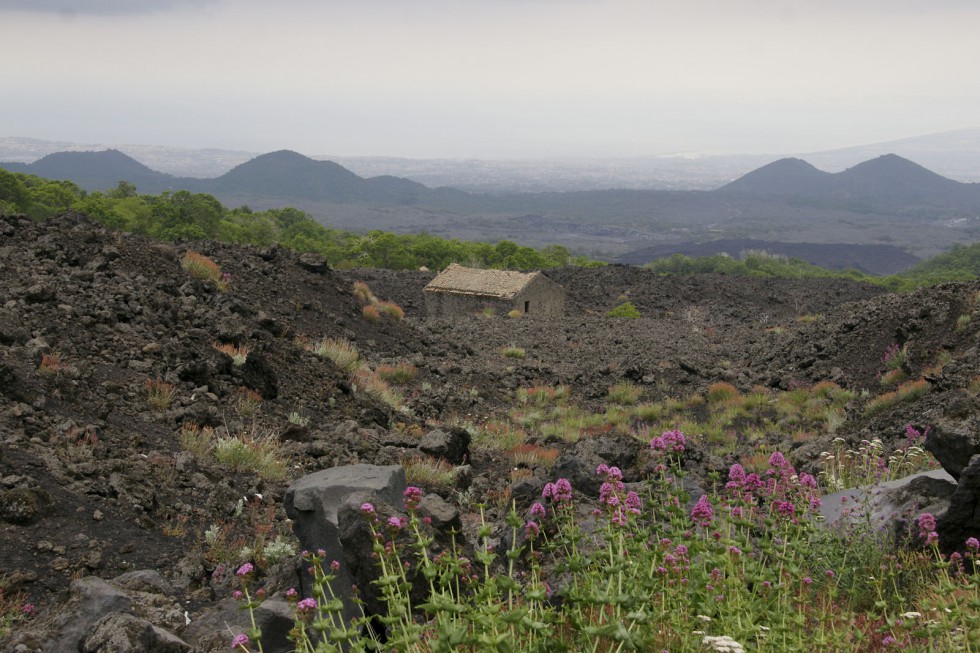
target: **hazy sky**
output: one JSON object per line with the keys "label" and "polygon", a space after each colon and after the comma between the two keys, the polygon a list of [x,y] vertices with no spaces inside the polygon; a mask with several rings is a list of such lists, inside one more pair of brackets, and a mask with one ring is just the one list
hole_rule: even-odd
{"label": "hazy sky", "polygon": [[551,156],[623,156],[688,151],[747,153],[794,153],[872,142],[980,125],[980,2],[969,0],[367,0],[0,0],[0,135],[86,142],[225,148],[264,151],[287,148],[310,154],[493,158]]}

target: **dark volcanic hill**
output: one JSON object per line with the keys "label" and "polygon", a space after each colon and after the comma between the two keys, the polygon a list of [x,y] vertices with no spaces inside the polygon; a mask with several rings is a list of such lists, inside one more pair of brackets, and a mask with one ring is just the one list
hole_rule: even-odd
{"label": "dark volcanic hill", "polygon": [[414,204],[432,194],[432,190],[416,182],[401,178],[386,176],[364,179],[335,162],[314,160],[292,151],[284,150],[258,156],[215,179],[202,181],[199,186],[203,192],[221,195],[251,195],[278,198],[345,203]]}
{"label": "dark volcanic hill", "polygon": [[185,181],[180,178],[153,170],[118,150],[111,149],[98,152],[60,152],[48,155],[30,164],[16,163],[0,163],[0,166],[13,172],[21,172],[51,179],[70,180],[86,190],[107,190],[114,187],[122,180],[135,184],[142,193],[156,193],[175,187],[181,188]]}
{"label": "dark volcanic hill", "polygon": [[833,174],[820,171],[808,163],[798,159],[782,159],[749,173],[719,189],[719,193],[738,193],[762,196],[789,196],[828,201],[860,201],[872,206],[929,206],[945,208],[976,206],[980,200],[980,184],[964,184],[941,176],[913,162],[893,154],[887,154],[859,164],[842,172]]}
{"label": "dark volcanic hill", "polygon": [[819,170],[804,160],[793,158],[784,158],[757,169],[720,188],[724,192],[736,192],[763,195],[788,195],[811,196],[826,192],[833,175]]}

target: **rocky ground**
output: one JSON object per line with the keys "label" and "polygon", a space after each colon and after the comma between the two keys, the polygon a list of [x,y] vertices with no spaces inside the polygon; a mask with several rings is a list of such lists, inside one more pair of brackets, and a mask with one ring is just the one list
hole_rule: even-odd
{"label": "rocky ground", "polygon": [[[213,243],[163,244],[106,230],[71,213],[41,225],[11,215],[0,219],[0,588],[10,597],[35,603],[39,616],[19,622],[5,644],[23,651],[39,650],[81,607],[67,600],[69,584],[88,578],[126,578],[153,599],[144,618],[206,651],[227,648],[225,633],[205,632],[191,624],[209,623],[231,587],[203,533],[220,524],[229,543],[239,527],[272,535],[289,533],[281,503],[289,482],[314,470],[358,462],[389,464],[416,454],[421,435],[443,424],[477,423],[509,409],[520,386],[565,384],[583,404],[598,408],[611,384],[627,379],[642,387],[647,399],[693,394],[722,379],[745,391],[754,385],[785,389],[829,379],[847,388],[878,393],[882,356],[891,345],[909,345],[908,370],[929,380],[933,392],[867,418],[855,410],[837,433],[854,442],[871,437],[898,438],[909,421],[947,431],[970,432],[980,408],[969,386],[980,373],[977,349],[977,284],[953,284],[895,296],[865,284],[837,281],[747,279],[720,276],[658,277],[628,266],[548,271],[567,292],[566,318],[551,322],[503,317],[425,320],[422,287],[433,274],[366,270],[334,271],[314,256]],[[279,436],[287,463],[284,477],[270,480],[193,453],[180,445],[181,429],[192,423],[224,435]],[[308,346],[324,337],[349,339],[371,365],[412,362],[419,375],[405,390],[407,410],[396,411],[359,390],[335,364],[310,352]],[[466,482],[485,491],[508,483],[508,461],[473,450]],[[351,289],[354,280],[367,282],[378,297],[404,307],[406,320],[367,322]],[[212,258],[230,278],[227,291],[189,277],[179,262],[189,248]],[[175,392],[171,405],[154,408],[146,384],[170,384]],[[605,313],[627,298],[642,312],[638,320],[606,318]],[[827,438],[796,449],[797,464],[812,463]],[[248,357],[241,366],[214,345],[247,345]],[[524,359],[505,359],[500,350],[510,345],[526,349]],[[699,473],[720,462],[704,459]]]}

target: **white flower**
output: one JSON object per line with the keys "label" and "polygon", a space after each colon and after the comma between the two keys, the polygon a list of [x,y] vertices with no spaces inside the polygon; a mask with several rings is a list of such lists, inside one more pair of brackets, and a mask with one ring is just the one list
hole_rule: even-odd
{"label": "white flower", "polygon": [[704,636],[702,643],[721,653],[744,653],[744,648],[740,643],[728,636]]}

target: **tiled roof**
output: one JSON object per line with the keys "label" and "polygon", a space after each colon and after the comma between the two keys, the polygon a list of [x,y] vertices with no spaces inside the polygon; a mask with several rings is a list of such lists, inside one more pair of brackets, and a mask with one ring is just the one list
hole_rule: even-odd
{"label": "tiled roof", "polygon": [[513,271],[491,270],[469,268],[453,263],[436,277],[424,288],[428,291],[441,292],[493,297],[503,299],[511,299],[521,292],[541,272],[525,273]]}

